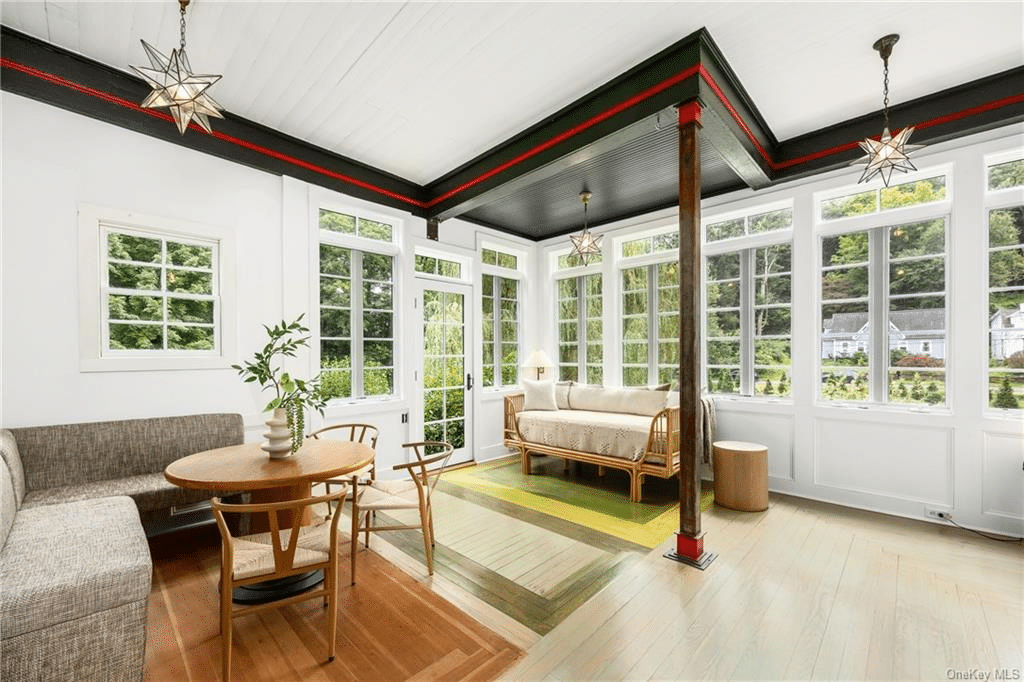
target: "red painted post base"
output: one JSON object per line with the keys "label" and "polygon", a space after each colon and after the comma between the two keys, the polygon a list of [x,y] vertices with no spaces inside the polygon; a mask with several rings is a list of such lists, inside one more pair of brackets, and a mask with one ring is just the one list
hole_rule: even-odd
{"label": "red painted post base", "polygon": [[681,533],[676,533],[676,550],[667,552],[662,556],[694,567],[703,570],[716,558],[717,554],[705,552],[703,544],[704,533],[694,537]]}

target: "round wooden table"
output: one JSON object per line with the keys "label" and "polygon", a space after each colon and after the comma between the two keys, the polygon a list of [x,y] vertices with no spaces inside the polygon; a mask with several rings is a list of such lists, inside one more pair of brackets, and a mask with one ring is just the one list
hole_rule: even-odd
{"label": "round wooden table", "polygon": [[[164,474],[167,481],[183,487],[208,490],[235,490],[251,492],[252,503],[259,503],[292,500],[310,496],[313,482],[339,477],[367,466],[373,461],[376,452],[366,443],[326,439],[306,439],[298,451],[289,457],[274,459],[255,442],[204,451],[176,460],[166,467]],[[234,600],[239,603],[263,603],[305,590],[323,580],[322,572],[316,571],[308,574],[235,588]],[[290,527],[296,523],[309,524],[311,511],[308,506],[302,518],[279,518],[281,527]],[[251,532],[264,531],[268,528],[254,527]]]}

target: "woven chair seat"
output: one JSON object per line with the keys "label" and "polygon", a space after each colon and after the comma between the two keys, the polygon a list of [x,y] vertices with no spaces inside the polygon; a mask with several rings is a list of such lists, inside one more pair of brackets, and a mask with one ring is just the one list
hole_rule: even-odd
{"label": "woven chair seat", "polygon": [[360,488],[357,505],[362,511],[377,510],[398,509],[419,508],[419,500],[415,484],[410,481],[376,481],[371,484]]}
{"label": "woven chair seat", "polygon": [[[275,565],[271,534],[266,532],[245,536],[231,538],[234,550],[232,570],[234,579],[242,579],[274,573]],[[293,564],[295,568],[317,564],[329,560],[331,522],[325,520],[321,520],[316,523],[301,529],[298,536]],[[280,531],[282,546],[286,546],[289,540],[290,529]]]}

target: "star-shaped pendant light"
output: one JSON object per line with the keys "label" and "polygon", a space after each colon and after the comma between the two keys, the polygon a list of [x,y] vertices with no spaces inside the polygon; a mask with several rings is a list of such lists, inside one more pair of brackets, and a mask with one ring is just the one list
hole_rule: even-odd
{"label": "star-shaped pendant light", "polygon": [[154,89],[140,105],[146,108],[168,108],[181,134],[185,133],[192,119],[208,132],[213,132],[207,116],[223,118],[220,112],[224,109],[205,92],[211,85],[220,79],[220,75],[193,74],[185,49],[185,12],[190,0],[178,0],[180,7],[180,47],[172,51],[169,58],[145,42],[141,41],[150,63],[150,67],[130,66]]}
{"label": "star-shaped pendant light", "polygon": [[883,110],[885,122],[880,139],[867,138],[858,143],[866,155],[852,162],[851,165],[862,163],[866,165],[859,182],[868,182],[876,175],[880,175],[886,188],[894,171],[908,172],[916,169],[909,158],[908,153],[924,146],[907,144],[915,128],[911,125],[897,132],[895,136],[890,135],[889,124],[888,74],[888,59],[892,52],[892,48],[899,39],[899,34],[891,34],[881,38],[873,44],[873,48],[879,52],[884,64]]}
{"label": "star-shaped pendant light", "polygon": [[601,243],[603,236],[596,236],[591,233],[587,226],[587,207],[592,194],[591,192],[584,190],[579,195],[584,207],[584,227],[581,233],[569,236],[572,243],[572,253],[579,256],[584,266],[588,265],[591,258],[601,253]]}

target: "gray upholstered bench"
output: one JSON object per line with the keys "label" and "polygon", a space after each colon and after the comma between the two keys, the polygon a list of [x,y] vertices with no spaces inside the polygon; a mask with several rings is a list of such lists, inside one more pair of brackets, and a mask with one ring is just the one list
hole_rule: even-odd
{"label": "gray upholstered bench", "polygon": [[159,520],[167,516],[169,508],[207,500],[213,492],[181,489],[164,480],[163,470],[171,461],[199,451],[241,443],[244,435],[240,414],[207,414],[0,430],[0,676],[4,680],[142,680],[145,655],[147,600],[151,584],[152,564],[141,516]]}

